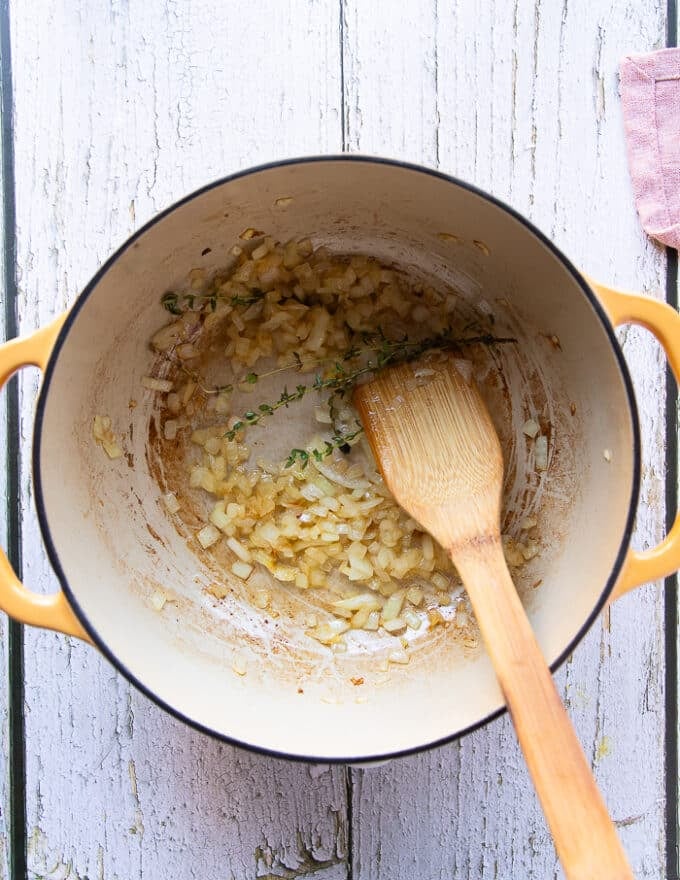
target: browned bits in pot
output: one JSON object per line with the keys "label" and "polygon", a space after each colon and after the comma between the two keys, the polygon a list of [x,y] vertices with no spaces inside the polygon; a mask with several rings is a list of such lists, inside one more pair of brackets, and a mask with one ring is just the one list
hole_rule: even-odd
{"label": "browned bits in pot", "polygon": [[562,351],[561,343],[559,337],[553,334],[543,334],[544,336],[554,349],[557,350]]}
{"label": "browned bits in pot", "polygon": [[254,238],[260,237],[264,235],[264,233],[251,227],[248,227],[241,232],[239,236],[240,239],[248,241]]}
{"label": "browned bits in pot", "polygon": [[123,452],[112,429],[112,419],[108,416],[96,415],[93,420],[92,434],[96,443],[102,447],[107,456],[111,459],[116,459],[122,457]]}
{"label": "browned bits in pot", "polygon": [[205,592],[217,599],[224,599],[229,593],[229,588],[225,584],[214,582],[209,585],[205,588]]}
{"label": "browned bits in pot", "polygon": [[[230,248],[230,265],[208,279],[203,269],[192,270],[186,288],[165,292],[160,303],[175,319],[152,337],[164,379],[146,377],[144,385],[159,395],[162,428],[160,441],[172,456],[185,455],[185,483],[165,487],[168,514],[189,524],[188,512],[205,508],[190,521],[193,551],[218,559],[229,579],[239,578],[253,609],[277,619],[277,596],[288,590],[310,593],[317,613],[303,624],[308,637],[340,654],[353,634],[392,639],[391,663],[407,663],[410,640],[450,622],[460,637],[473,638],[473,620],[455,593],[459,588],[458,577],[444,550],[399,507],[385,487],[362,433],[351,400],[352,384],[390,364],[429,352],[430,361],[416,381],[428,381],[442,348],[454,347],[465,364],[465,346],[490,347],[516,341],[493,336],[491,315],[482,326],[456,328],[458,301],[454,295],[416,281],[366,255],[335,256],[325,246],[315,249],[309,238],[280,243],[250,226],[239,235],[245,244]],[[300,412],[303,429],[293,448],[273,459],[267,452],[268,437],[294,425]],[[523,541],[511,561],[521,566],[535,554],[536,541]],[[213,582],[205,591],[219,601],[229,594],[228,586]],[[212,356],[225,374],[217,381],[207,367]]]}
{"label": "browned bits in pot", "polygon": [[458,236],[452,233],[444,232],[440,232],[436,234],[441,241],[458,244],[462,243],[462,239]]}
{"label": "browned bits in pot", "polygon": [[434,628],[441,625],[445,625],[446,621],[440,611],[436,609],[428,609],[427,615],[430,627]]}

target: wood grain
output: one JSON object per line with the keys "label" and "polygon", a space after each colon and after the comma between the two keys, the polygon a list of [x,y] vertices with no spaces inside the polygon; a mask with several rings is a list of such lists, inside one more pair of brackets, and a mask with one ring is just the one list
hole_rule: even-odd
{"label": "wood grain", "polygon": [[[290,2],[221,7],[209,2],[45,2],[13,4],[11,12],[16,104],[17,201],[20,315],[24,333],[67,306],[102,261],[134,229],[160,209],[213,177],[274,157],[340,147],[338,14],[336,5]],[[29,877],[164,877],[251,880],[254,876],[297,877],[309,872],[327,880],[346,877],[346,777],[343,769],[308,768],[234,750],[195,733],[170,718],[129,687],[96,652],[74,641],[46,633],[26,632],[27,821]],[[27,579],[36,589],[55,589],[55,579],[45,560],[30,498],[29,453],[34,383],[23,383],[23,524]]]}
{"label": "wood grain", "polygon": [[[256,4],[105,0],[10,0],[16,117],[18,253],[21,327],[28,332],[68,305],[101,262],[131,231],[174,199],[216,176],[277,156],[351,148],[422,161],[474,181],[526,212],[584,269],[610,283],[662,295],[664,255],[644,238],[636,220],[625,163],[616,71],[620,55],[663,45],[665,3],[660,0],[576,3],[517,0],[514,4],[427,0],[395,6],[387,0],[263,0]],[[349,828],[345,771],[289,765],[215,744],[174,722],[135,692],[94,651],[61,636],[26,632],[27,811],[30,878],[231,878],[316,876],[328,880],[346,877]],[[369,771],[350,771],[354,880],[553,878],[559,876],[552,847],[506,718],[446,748]],[[639,879],[663,877],[664,764],[663,605],[659,590],[651,586],[622,600],[598,623],[557,678]],[[624,329],[622,342],[636,379],[646,446],[644,487],[635,540],[639,546],[656,540],[662,532],[664,463],[663,359],[642,331]],[[35,379],[23,381],[22,464],[24,551],[28,583],[44,591],[57,586],[43,554],[30,499],[29,451]]]}
{"label": "wood grain", "polygon": [[[539,2],[418,4],[405,39],[402,20],[390,15],[390,4],[385,0],[354,7],[347,13],[344,40],[349,141],[355,149],[418,158],[480,185],[527,214],[586,271],[622,286],[661,296],[664,289],[664,253],[644,238],[636,217],[626,168],[616,66],[625,52],[650,50],[664,45],[664,2],[607,5]],[[354,877],[362,878],[452,877],[479,880],[516,877],[549,878],[561,875],[507,717],[449,747],[369,772],[354,771]],[[558,682],[638,878],[664,877],[664,703],[663,600],[658,585],[647,587],[623,600],[601,619],[558,675]],[[625,329],[620,336],[636,382],[645,442],[643,491],[634,545],[648,546],[663,534],[664,426],[664,367],[657,347],[643,332]],[[425,138],[418,126],[422,114],[437,121],[436,131]],[[437,35],[432,49],[422,34]]]}

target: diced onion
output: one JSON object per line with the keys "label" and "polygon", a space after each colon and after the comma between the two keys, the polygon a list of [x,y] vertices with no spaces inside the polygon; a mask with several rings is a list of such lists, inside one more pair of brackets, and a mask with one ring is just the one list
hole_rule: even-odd
{"label": "diced onion", "polygon": [[406,591],[402,589],[390,596],[383,607],[381,616],[383,624],[397,618],[401,611],[405,596]]}
{"label": "diced onion", "polygon": [[264,242],[253,250],[251,254],[251,258],[256,261],[262,259],[269,251],[269,245],[267,241]]}
{"label": "diced onion", "polygon": [[160,590],[155,590],[150,599],[150,603],[153,609],[157,611],[161,611],[165,605],[167,601],[167,594]]}
{"label": "diced onion", "polygon": [[253,604],[260,609],[264,609],[268,608],[271,600],[271,595],[269,591],[265,589],[259,589],[255,591],[253,600]]}
{"label": "diced onion", "polygon": [[241,579],[245,580],[249,577],[253,570],[253,566],[243,561],[238,561],[232,564],[231,569],[232,573]]}
{"label": "diced onion", "polygon": [[117,441],[113,432],[111,418],[107,416],[95,415],[93,422],[93,436],[96,442],[102,447],[104,451],[110,459],[116,459],[122,456],[123,452]]}
{"label": "diced onion", "polygon": [[142,378],[141,383],[144,387],[152,391],[159,392],[170,392],[173,388],[173,382],[169,380],[158,379],[150,376],[146,376]]}
{"label": "diced onion", "polygon": [[506,539],[503,543],[505,557],[508,564],[513,566],[522,565],[525,561],[520,545],[516,542],[510,539]]}
{"label": "diced onion", "polygon": [[167,395],[166,401],[166,405],[169,411],[174,414],[178,414],[181,409],[181,401],[179,396],[176,392],[172,392]]}
{"label": "diced onion", "polygon": [[225,415],[229,413],[231,409],[231,403],[228,395],[224,394],[219,394],[216,399],[215,410],[218,414]]}
{"label": "diced onion", "polygon": [[333,607],[337,609],[342,609],[350,611],[357,611],[360,609],[367,608],[373,610],[380,608],[381,603],[378,596],[374,593],[360,594],[335,602]]}
{"label": "diced onion", "polygon": [[341,635],[350,629],[350,624],[342,620],[335,619],[322,623],[313,629],[308,631],[308,635],[315,639],[323,644],[329,645],[338,640]]}
{"label": "diced onion", "polygon": [[410,655],[402,648],[391,652],[387,657],[390,663],[403,665],[408,664],[410,659]]}
{"label": "diced onion", "polygon": [[380,616],[378,611],[374,611],[369,614],[366,623],[363,628],[368,631],[374,631],[378,630],[380,622]]}
{"label": "diced onion", "polygon": [[214,526],[222,531],[227,531],[231,523],[231,519],[226,513],[224,509],[224,502],[218,502],[210,513],[210,521]]}
{"label": "diced onion", "polygon": [[220,531],[213,525],[207,525],[199,531],[196,536],[199,542],[205,550],[215,544],[220,539],[221,535]]}
{"label": "diced onion", "polygon": [[428,534],[424,533],[422,537],[422,543],[423,555],[425,559],[429,560],[434,557],[434,548],[433,541],[432,537]]}
{"label": "diced onion", "polygon": [[350,557],[347,575],[351,581],[359,581],[366,580],[372,577],[373,573],[373,565],[367,560]]}
{"label": "diced onion", "polygon": [[176,353],[178,357],[182,360],[188,360],[197,356],[198,352],[196,348],[193,344],[189,343],[184,343],[176,347]]}
{"label": "diced onion", "polygon": [[169,513],[173,514],[179,511],[181,506],[179,501],[176,496],[173,492],[168,492],[163,495],[162,498],[164,504]]}
{"label": "diced onion", "polygon": [[[450,579],[440,573],[436,572],[432,576],[432,585],[438,589],[442,591],[448,590],[450,586]],[[413,602],[414,605],[419,603]]]}
{"label": "diced onion", "polygon": [[181,402],[184,407],[186,407],[191,399],[195,391],[197,386],[195,382],[190,381],[185,384]]}
{"label": "diced onion", "polygon": [[229,591],[228,587],[225,584],[213,582],[208,586],[206,588],[206,592],[211,595],[218,599],[224,599],[228,595]]}
{"label": "diced onion", "polygon": [[411,629],[416,630],[420,629],[422,625],[422,621],[418,614],[412,611],[408,610],[403,613],[403,618],[406,623]]}
{"label": "diced onion", "polygon": [[[422,603],[424,596],[423,590],[417,587],[412,587],[407,590],[406,595],[406,599],[413,605],[417,607]],[[433,577],[433,584],[434,582],[434,575]]]}
{"label": "diced onion", "polygon": [[316,406],[314,409],[314,414],[316,421],[322,424],[331,424],[332,420],[330,412],[327,406]]}
{"label": "diced onion", "polygon": [[523,556],[526,561],[528,561],[537,556],[540,550],[539,545],[534,541],[530,541],[525,544],[521,546],[521,551]]}
{"label": "diced onion", "polygon": [[458,372],[463,378],[466,383],[470,384],[472,380],[472,363],[469,361],[461,359],[455,359],[454,364]]}
{"label": "diced onion", "polygon": [[252,558],[251,554],[247,548],[236,539],[234,537],[230,537],[226,540],[226,544],[238,558],[244,562],[250,562]]}
{"label": "diced onion", "polygon": [[239,655],[235,655],[232,661],[232,669],[237,675],[241,676],[245,676],[247,672],[247,662],[242,655],[238,654]]}
{"label": "diced onion", "polygon": [[539,434],[540,430],[540,425],[533,419],[528,419],[523,425],[522,429],[524,434],[529,438],[533,439]]}
{"label": "diced onion", "polygon": [[547,470],[548,464],[548,440],[545,435],[541,435],[536,438],[535,445],[535,467],[537,471],[543,471]]}
{"label": "diced onion", "polygon": [[102,441],[102,447],[109,458],[113,460],[122,457],[123,453],[122,449],[116,441],[110,442],[112,441]]}
{"label": "diced onion", "polygon": [[166,351],[176,344],[182,333],[182,327],[178,321],[159,330],[151,339],[151,343],[154,348],[159,351]]}
{"label": "diced onion", "polygon": [[366,489],[370,487],[367,479],[357,476],[350,477],[341,470],[340,463],[328,464],[325,460],[319,461],[312,457],[312,462],[314,466],[324,477],[331,482],[350,489]]}

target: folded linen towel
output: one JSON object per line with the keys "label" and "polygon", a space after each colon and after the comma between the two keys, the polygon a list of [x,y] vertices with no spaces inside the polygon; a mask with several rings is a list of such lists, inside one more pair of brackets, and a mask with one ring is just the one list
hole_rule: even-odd
{"label": "folded linen towel", "polygon": [[671,48],[647,54],[626,56],[620,64],[621,90],[629,166],[638,213],[645,231],[661,242],[676,249],[680,249],[680,48]]}

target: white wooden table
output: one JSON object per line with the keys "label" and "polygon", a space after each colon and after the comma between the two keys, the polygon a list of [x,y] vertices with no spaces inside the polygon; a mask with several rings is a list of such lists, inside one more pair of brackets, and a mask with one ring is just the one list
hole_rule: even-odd
{"label": "white wooden table", "polygon": [[[617,70],[622,55],[665,46],[673,0],[531,0],[251,0],[11,0],[0,12],[3,111],[4,295],[8,333],[31,331],[68,306],[106,256],[155,213],[204,182],[265,160],[319,152],[361,151],[418,161],[475,182],[531,217],[578,265],[602,280],[662,297],[673,287],[665,252],[644,238],[635,215],[625,158]],[[174,721],[133,689],[92,648],[58,635],[8,625],[2,620],[0,877],[86,880],[247,880],[251,878],[519,880],[562,876],[507,717],[449,746],[369,771],[288,763],[240,751],[207,738]],[[603,616],[556,677],[639,878],[678,878],[668,856],[677,841],[677,716],[675,654],[675,596],[656,583],[622,600]],[[622,331],[623,346],[636,378],[645,439],[643,492],[635,545],[650,545],[664,532],[666,481],[665,363],[658,349],[642,331]],[[37,374],[27,371],[9,398],[7,483],[9,543],[33,589],[53,591],[57,582],[45,559],[31,501],[30,441]]]}

